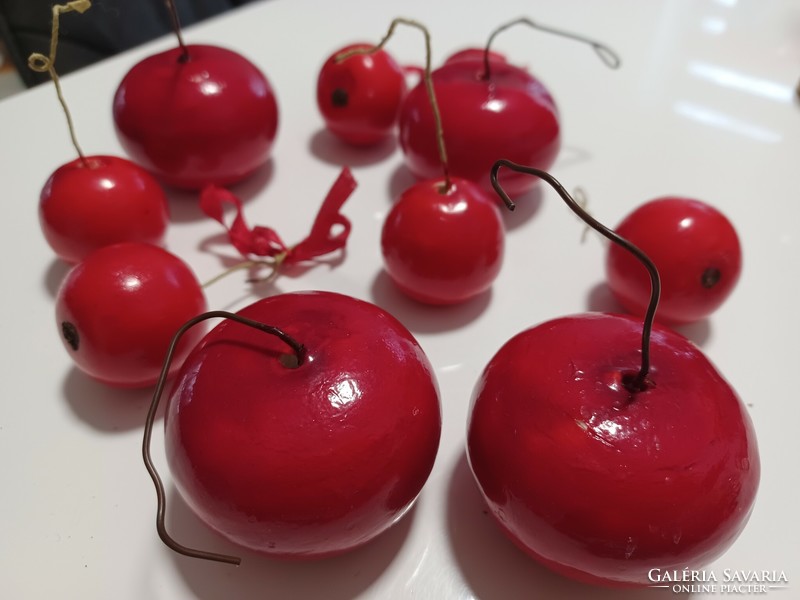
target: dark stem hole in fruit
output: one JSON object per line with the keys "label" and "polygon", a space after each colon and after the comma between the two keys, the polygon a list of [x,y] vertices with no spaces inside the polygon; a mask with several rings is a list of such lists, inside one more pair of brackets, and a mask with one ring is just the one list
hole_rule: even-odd
{"label": "dark stem hole in fruit", "polygon": [[64,339],[75,352],[79,349],[80,341],[80,337],[77,328],[71,322],[65,321],[61,323],[62,334]]}
{"label": "dark stem hole in fruit", "polygon": [[646,391],[656,386],[649,377],[640,378],[640,373],[637,371],[630,371],[622,374],[621,382],[624,388],[631,394],[630,401],[633,401],[636,394]]}
{"label": "dark stem hole in fruit", "polygon": [[701,283],[704,288],[709,289],[713,287],[720,281],[721,277],[721,272],[719,268],[713,267],[708,267],[703,273],[701,277]]}
{"label": "dark stem hole in fruit", "polygon": [[346,107],[349,102],[349,98],[348,94],[344,89],[340,88],[335,88],[331,94],[331,101],[334,107]]}

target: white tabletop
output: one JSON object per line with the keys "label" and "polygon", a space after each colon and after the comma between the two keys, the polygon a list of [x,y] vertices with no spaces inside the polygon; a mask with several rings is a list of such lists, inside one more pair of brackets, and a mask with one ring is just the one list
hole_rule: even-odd
{"label": "white tabletop", "polygon": [[[412,181],[397,147],[380,155],[343,150],[325,134],[315,104],[315,77],[325,57],[348,42],[380,39],[393,16],[422,20],[431,30],[435,65],[458,48],[481,45],[493,27],[520,15],[602,39],[622,55],[622,69],[609,72],[587,48],[520,28],[499,37],[495,49],[531,69],[555,95],[562,115],[563,148],[552,171],[568,188],[582,186],[589,195],[592,214],[611,225],[644,200],[667,194],[693,195],[721,208],[738,228],[744,251],[744,273],[731,299],[708,320],[681,330],[700,345],[746,402],[758,433],[763,472],[755,510],[742,536],[709,570],[785,570],[791,591],[770,593],[780,599],[800,596],[800,524],[796,507],[800,483],[800,407],[794,370],[798,365],[800,224],[800,108],[793,94],[800,75],[800,5],[794,1],[718,0],[606,0],[464,2],[417,0],[384,2],[273,0],[248,6],[185,31],[186,41],[222,45],[241,52],[264,70],[277,92],[281,121],[270,170],[235,190],[245,198],[249,222],[274,226],[288,242],[300,240],[342,163],[351,165],[359,186],[343,210],[354,222],[346,259],[334,268],[320,266],[259,291],[233,276],[207,290],[211,308],[239,309],[264,293],[305,289],[333,290],[376,302],[397,316],[418,338],[435,367],[442,394],[444,427],[437,463],[412,513],[370,545],[340,558],[306,563],[285,563],[245,553],[239,568],[178,557],[160,543],[154,528],[155,492],[140,459],[141,437],[150,391],[115,391],[88,380],[73,367],[58,338],[53,313],[55,292],[67,268],[55,258],[40,233],[37,217],[38,194],[49,173],[74,156],[52,85],[44,85],[0,102],[0,179],[2,186],[3,293],[0,299],[4,393],[0,410],[0,598],[21,599],[362,598],[378,599],[667,598],[670,591],[653,589],[618,592],[583,586],[547,572],[510,545],[485,514],[463,455],[469,395],[481,369],[503,342],[523,328],[560,315],[611,306],[603,282],[604,243],[595,235],[580,243],[582,228],[549,189],[536,192],[527,207],[508,217],[507,259],[491,294],[465,305],[443,310],[424,307],[397,295],[381,269],[379,228],[393,198]],[[142,57],[175,45],[165,38],[64,78],[63,88],[86,152],[123,154],[111,122],[111,98],[123,74]],[[219,225],[201,216],[192,195],[172,193],[173,219],[167,243],[204,281],[222,270],[219,256],[199,249],[200,241],[219,232]],[[232,548],[208,531],[172,492],[168,526],[184,543],[225,551]],[[388,48],[402,63],[422,63],[420,32],[400,29]],[[153,452],[166,473],[158,430]]]}

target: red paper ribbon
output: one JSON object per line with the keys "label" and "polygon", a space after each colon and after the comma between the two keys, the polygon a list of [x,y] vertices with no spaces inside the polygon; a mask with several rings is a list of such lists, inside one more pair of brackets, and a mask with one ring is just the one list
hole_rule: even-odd
{"label": "red paper ribbon", "polygon": [[[205,214],[219,222],[228,232],[229,241],[243,257],[260,256],[276,257],[283,255],[282,264],[291,264],[306,261],[335,251],[345,246],[351,229],[351,221],[339,212],[344,203],[354,190],[357,184],[350,170],[345,166],[330,189],[316,217],[308,236],[293,247],[288,247],[273,228],[259,226],[249,227],[244,218],[241,200],[227,189],[211,185],[204,188],[200,196],[200,206]],[[230,225],[225,224],[225,205],[232,205],[235,210],[235,215]],[[342,228],[338,231],[334,231],[337,226]]]}

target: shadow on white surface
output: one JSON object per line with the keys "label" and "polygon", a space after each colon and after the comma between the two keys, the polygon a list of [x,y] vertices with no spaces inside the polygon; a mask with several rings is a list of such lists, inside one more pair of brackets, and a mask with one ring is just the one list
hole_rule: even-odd
{"label": "shadow on white surface", "polygon": [[388,196],[387,200],[393,205],[405,191],[420,181],[403,163],[400,163],[391,174],[388,181]]}
{"label": "shadow on white surface", "polygon": [[43,281],[45,288],[51,297],[55,298],[62,282],[67,273],[72,269],[71,265],[55,257],[45,271]]}
{"label": "shadow on white surface", "polygon": [[620,314],[624,314],[625,312],[621,305],[616,300],[605,282],[597,282],[590,290],[587,296],[586,305],[587,311]]}
{"label": "shadow on white surface", "polygon": [[460,304],[447,306],[436,306],[424,304],[410,298],[397,288],[385,270],[381,269],[374,278],[370,289],[371,301],[390,313],[403,323],[410,331],[416,334],[425,333],[441,333],[459,328],[477,319],[489,306],[492,298],[492,289],[488,290],[476,297]]}
{"label": "shadow on white surface", "polygon": [[[592,287],[587,297],[586,307],[588,311],[592,311],[619,314],[626,314],[626,312],[615,298],[605,282],[600,282]],[[711,323],[708,318],[703,320],[689,324],[670,327],[690,340],[696,345],[701,347],[708,342],[712,333]]]}
{"label": "shadow on white surface", "polygon": [[[63,396],[73,413],[82,421],[97,431],[109,433],[127,431],[143,428],[153,395],[153,388],[129,389],[114,388],[91,379],[74,366],[68,373],[62,384]],[[162,416],[166,398],[163,398],[157,418]]]}
{"label": "shadow on white surface", "polygon": [[[199,207],[199,190],[182,190],[165,186],[165,190],[169,199],[170,219],[173,223],[186,223],[209,219]],[[275,166],[275,158],[270,158],[266,164],[259,168],[246,179],[236,184],[225,187],[241,200],[244,205],[263,194],[273,177]]]}
{"label": "shadow on white surface", "polygon": [[526,223],[535,216],[541,206],[544,193],[542,185],[537,185],[533,188],[519,197],[514,199],[515,209],[511,211],[507,209],[500,198],[495,194],[507,232],[512,232]]}
{"label": "shadow on white surface", "polygon": [[712,331],[711,321],[708,319],[704,319],[697,322],[683,325],[677,325],[673,326],[674,330],[686,337],[696,345],[700,347],[704,345],[711,339]]}
{"label": "shadow on white surface", "polygon": [[462,454],[454,467],[449,484],[447,507],[448,532],[453,556],[475,600],[517,600],[524,598],[571,600],[662,600],[666,598],[681,600],[689,598],[689,594],[674,594],[661,589],[641,589],[629,590],[609,589],[583,584],[558,575],[540,565],[512,544],[494,523],[481,496],[467,462],[466,454]]}
{"label": "shadow on white surface", "polygon": [[393,136],[374,146],[360,147],[349,145],[337,138],[325,128],[321,128],[312,135],[309,142],[309,150],[314,157],[324,162],[332,165],[353,167],[355,168],[373,165],[381,162],[393,155],[398,148],[397,139]]}
{"label": "shadow on white surface", "polygon": [[[355,598],[371,586],[389,566],[402,547],[411,529],[415,513],[414,508],[410,509],[401,520],[377,538],[364,546],[337,557],[305,561],[294,561],[274,559],[241,549],[215,533],[197,518],[172,485],[168,493],[167,517],[167,529],[175,540],[187,546],[241,557],[242,561],[239,567],[190,558],[168,551],[180,575],[198,599],[207,600],[291,599],[322,598],[329,600],[342,600]],[[153,526],[154,543],[160,543]]]}
{"label": "shadow on white surface", "polygon": [[560,170],[575,166],[587,162],[593,158],[593,155],[586,149],[568,145],[562,145],[553,167]]}

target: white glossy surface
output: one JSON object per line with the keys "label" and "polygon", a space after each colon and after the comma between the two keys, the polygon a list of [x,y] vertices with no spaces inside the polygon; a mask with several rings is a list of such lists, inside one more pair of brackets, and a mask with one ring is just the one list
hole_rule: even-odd
{"label": "white glossy surface", "polygon": [[[696,196],[720,207],[738,227],[744,248],[745,270],[733,297],[709,320],[682,330],[702,347],[747,402],[759,436],[763,470],[761,487],[751,522],[734,546],[708,569],[785,570],[791,590],[770,593],[781,599],[800,596],[800,524],[795,507],[800,486],[797,384],[800,223],[800,108],[792,93],[800,74],[800,5],[793,1],[719,0],[499,1],[479,3],[415,0],[378,2],[275,0],[252,5],[186,31],[186,41],[215,43],[240,51],[263,69],[278,92],[281,122],[271,168],[239,188],[250,223],[273,225],[289,243],[301,239],[341,164],[350,164],[360,185],[344,209],[354,224],[345,261],[331,269],[323,264],[295,278],[282,277],[270,292],[314,288],[338,291],[377,302],[398,316],[415,333],[435,365],[442,392],[444,431],[437,465],[414,510],[387,535],[351,555],[314,563],[284,563],[246,554],[239,569],[175,556],[158,539],[154,528],[155,492],[140,459],[141,432],[150,392],[115,391],[86,380],[68,361],[53,322],[54,294],[67,268],[55,260],[39,232],[36,209],[39,190],[51,171],[74,156],[52,86],[46,86],[0,101],[0,164],[4,213],[0,226],[3,249],[2,339],[3,398],[0,410],[0,596],[4,598],[158,599],[265,598],[387,599],[666,598],[668,590],[611,591],[586,587],[550,574],[513,548],[486,516],[462,454],[470,390],[484,364],[506,339],[529,325],[567,313],[613,307],[603,285],[603,244],[595,235],[580,243],[582,228],[550,190],[538,190],[508,219],[507,260],[492,293],[455,309],[427,309],[399,296],[382,273],[378,241],[381,221],[393,199],[411,180],[395,147],[376,154],[346,150],[325,135],[313,100],[317,70],[329,53],[350,41],[380,39],[393,16],[413,17],[429,25],[436,64],[462,47],[480,45],[495,25],[523,15],[604,40],[622,55],[620,71],[607,71],[588,48],[517,27],[497,40],[496,48],[540,77],[556,97],[563,118],[563,150],[552,172],[569,188],[584,187],[594,215],[612,226],[639,202],[668,193]],[[90,153],[122,153],[111,125],[111,97],[124,72],[145,55],[173,46],[168,37],[63,79],[63,86],[84,148]],[[202,218],[189,194],[173,194],[174,222],[168,247],[187,261],[204,281],[223,268],[219,255],[198,246],[221,231],[215,222]],[[168,512],[169,529],[184,543],[227,552],[236,550],[207,531],[172,492]],[[212,308],[240,308],[258,296],[235,275],[207,290]],[[421,64],[423,48],[420,32],[401,28],[388,48],[401,62]],[[159,428],[153,445],[163,470]]]}

